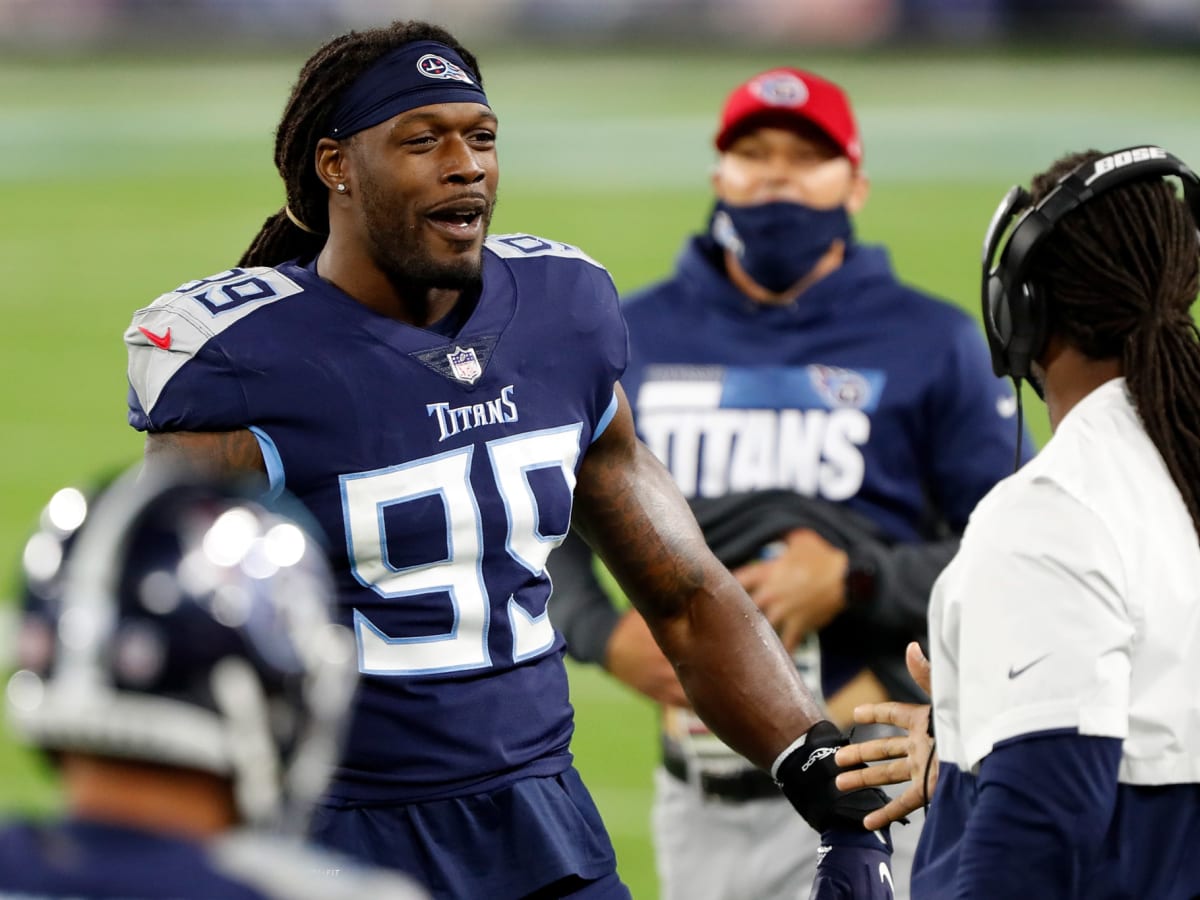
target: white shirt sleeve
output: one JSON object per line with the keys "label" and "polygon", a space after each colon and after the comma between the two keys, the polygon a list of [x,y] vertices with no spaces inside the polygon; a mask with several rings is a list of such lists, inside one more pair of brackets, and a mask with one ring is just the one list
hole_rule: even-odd
{"label": "white shirt sleeve", "polygon": [[1124,572],[1119,550],[1101,518],[1051,481],[1038,478],[986,509],[979,510],[967,530],[961,551],[935,587],[938,635],[933,636],[947,651],[946,689],[958,714],[958,747],[971,770],[997,743],[1024,734],[1060,728],[1077,728],[1081,734],[1123,738],[1128,734],[1131,656],[1135,628],[1125,604]]}

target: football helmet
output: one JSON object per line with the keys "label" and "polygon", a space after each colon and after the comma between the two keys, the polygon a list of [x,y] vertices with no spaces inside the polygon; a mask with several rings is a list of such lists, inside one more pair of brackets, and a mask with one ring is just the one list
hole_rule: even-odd
{"label": "football helmet", "polygon": [[352,636],[332,621],[333,581],[329,565],[300,508],[267,500],[248,486],[177,472],[131,470],[95,496],[70,487],[57,492],[46,507],[23,553],[24,604],[17,636],[17,669],[6,686],[9,718],[19,736],[47,751],[71,751],[211,772],[230,779],[243,821],[301,829],[332,771],[356,679]]}

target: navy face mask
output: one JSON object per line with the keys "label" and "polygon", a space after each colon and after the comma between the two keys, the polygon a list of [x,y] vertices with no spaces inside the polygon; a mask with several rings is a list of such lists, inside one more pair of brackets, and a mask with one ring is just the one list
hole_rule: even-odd
{"label": "navy face mask", "polygon": [[740,264],[752,280],[773,293],[782,293],[808,275],[836,240],[850,241],[852,226],[845,206],[828,209],[817,209],[794,202],[778,201],[748,206],[736,206],[718,200],[709,226],[712,236],[718,244],[735,254]]}

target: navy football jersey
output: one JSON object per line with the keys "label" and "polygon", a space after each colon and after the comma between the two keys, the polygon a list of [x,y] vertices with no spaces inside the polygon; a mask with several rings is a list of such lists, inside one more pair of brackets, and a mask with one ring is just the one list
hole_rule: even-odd
{"label": "navy football jersey", "polygon": [[546,557],[568,532],[575,479],[584,454],[615,413],[614,385],[625,367],[628,340],[609,273],[573,247],[527,235],[489,237],[483,255],[483,290],[470,314],[452,337],[377,314],[319,277],[313,265],[231,270],[178,288],[137,313],[129,330],[130,423],[148,432],[251,429],[259,439],[273,486],[296,494],[313,513],[326,533],[339,574],[342,618],[356,633],[362,682],[346,752],[330,796],[350,800],[421,800],[490,790],[523,776],[557,774],[569,766],[572,723],[561,639],[547,618]]}
{"label": "navy football jersey", "polygon": [[892,541],[909,542],[936,537],[941,527],[961,532],[973,507],[996,482],[1013,472],[1016,453],[1015,398],[1007,382],[994,377],[981,331],[963,311],[897,282],[882,248],[850,245],[844,264],[806,290],[789,306],[754,304],[727,279],[712,239],[700,236],[687,245],[672,277],[630,297],[624,305],[631,343],[629,368],[622,381],[635,413],[639,434],[670,470],[685,497],[719,497],[735,492],[781,488],[843,504],[873,520]]}
{"label": "navy football jersey", "polygon": [[238,900],[336,900],[369,897],[385,900],[421,900],[429,895],[396,873],[362,869],[341,857],[269,837],[247,833],[231,833],[204,843],[97,822],[68,821],[44,825],[16,824],[0,829],[0,897],[27,900]]}

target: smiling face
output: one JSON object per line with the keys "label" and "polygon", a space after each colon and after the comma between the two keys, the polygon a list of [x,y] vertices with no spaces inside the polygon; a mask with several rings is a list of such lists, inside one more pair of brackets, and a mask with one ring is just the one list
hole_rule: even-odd
{"label": "smiling face", "polygon": [[447,103],[416,108],[357,134],[342,145],[348,191],[345,200],[356,205],[354,230],[371,262],[394,284],[417,284],[434,288],[464,288],[479,283],[482,263],[482,247],[495,205],[498,180],[496,145],[497,119],[487,106],[476,103]]}

